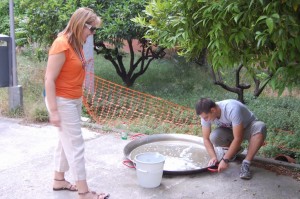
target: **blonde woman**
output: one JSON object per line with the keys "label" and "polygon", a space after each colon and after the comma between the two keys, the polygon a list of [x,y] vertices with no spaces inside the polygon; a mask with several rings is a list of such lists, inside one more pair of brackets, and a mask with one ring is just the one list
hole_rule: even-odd
{"label": "blonde woman", "polygon": [[[85,69],[86,63],[83,52],[83,45],[86,41],[87,37],[94,34],[96,30],[102,23],[101,18],[96,15],[92,9],[86,8],[79,8],[72,15],[65,29],[61,32],[53,43],[50,49],[45,78],[46,103],[49,114],[50,122],[59,129],[58,135],[59,140],[54,157],[55,167],[53,189],[55,191],[65,190],[72,191],[78,191],[78,199],[107,199],[110,194],[98,194],[89,190],[86,179],[86,175],[84,155],[84,142],[81,131],[81,126],[80,122],[81,118],[82,96],[82,88],[85,75]],[[65,172],[70,170],[77,184],[73,185],[69,182],[65,180]]]}

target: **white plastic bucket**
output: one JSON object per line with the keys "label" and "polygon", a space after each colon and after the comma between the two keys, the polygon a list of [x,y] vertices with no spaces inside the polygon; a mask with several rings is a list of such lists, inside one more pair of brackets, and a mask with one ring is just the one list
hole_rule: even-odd
{"label": "white plastic bucket", "polygon": [[136,167],[137,177],[139,185],[145,188],[153,188],[158,187],[161,183],[163,173],[163,169],[165,161],[165,157],[162,155],[156,152],[145,152],[147,153],[142,153],[135,156],[134,163],[135,161]]}

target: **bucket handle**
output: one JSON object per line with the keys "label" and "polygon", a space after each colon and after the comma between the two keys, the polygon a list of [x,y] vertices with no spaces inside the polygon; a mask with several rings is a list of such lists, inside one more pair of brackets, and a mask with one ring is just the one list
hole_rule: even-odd
{"label": "bucket handle", "polygon": [[124,160],[123,163],[124,165],[130,168],[136,168],[134,162],[131,161],[127,159],[128,160]]}

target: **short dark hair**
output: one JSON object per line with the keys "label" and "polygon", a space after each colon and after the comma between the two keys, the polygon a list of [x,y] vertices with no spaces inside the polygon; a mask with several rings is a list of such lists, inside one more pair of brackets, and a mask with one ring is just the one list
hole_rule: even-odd
{"label": "short dark hair", "polygon": [[211,108],[216,107],[216,103],[212,100],[208,98],[202,98],[196,103],[195,107],[197,116],[198,115],[199,115],[203,113],[207,113],[206,114],[210,112],[211,110]]}

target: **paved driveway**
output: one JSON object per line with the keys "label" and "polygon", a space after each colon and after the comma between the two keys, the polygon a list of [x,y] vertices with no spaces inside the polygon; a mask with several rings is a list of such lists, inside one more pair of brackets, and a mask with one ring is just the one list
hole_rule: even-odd
{"label": "paved driveway", "polygon": [[[162,182],[160,186],[156,188],[150,189],[143,188],[138,185],[135,170],[127,167],[122,164],[123,160],[123,148],[130,140],[122,140],[118,133],[113,132],[107,133],[103,132],[99,133],[83,128],[83,134],[86,141],[86,166],[88,174],[88,182],[92,190],[103,191],[110,193],[112,199],[196,199],[200,198],[211,199],[233,199],[237,198],[248,199],[258,198],[271,199],[300,199],[300,182],[290,177],[276,175],[275,173],[259,168],[253,167],[252,170],[254,174],[253,179],[248,181],[241,180],[238,176],[240,166],[238,162],[230,163],[230,168],[222,173],[202,173],[190,175],[174,176],[163,176]],[[1,148],[0,155],[0,199],[71,199],[76,198],[77,194],[65,191],[57,192],[52,191],[53,168],[52,159],[53,150],[57,141],[56,134],[56,128],[45,124],[39,125],[22,125],[20,120],[0,118],[0,144]],[[72,181],[72,177],[67,174],[66,178]]]}

